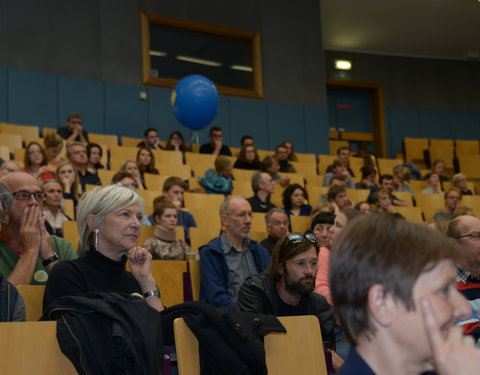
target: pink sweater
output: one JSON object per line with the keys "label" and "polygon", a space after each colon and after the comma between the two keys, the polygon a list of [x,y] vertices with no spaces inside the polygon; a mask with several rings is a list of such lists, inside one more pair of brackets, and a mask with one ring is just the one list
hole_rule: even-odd
{"label": "pink sweater", "polygon": [[318,269],[316,279],[316,283],[314,291],[319,294],[324,296],[330,305],[332,305],[332,302],[330,294],[330,290],[328,280],[329,261],[330,251],[327,247],[321,247],[319,252],[318,259]]}

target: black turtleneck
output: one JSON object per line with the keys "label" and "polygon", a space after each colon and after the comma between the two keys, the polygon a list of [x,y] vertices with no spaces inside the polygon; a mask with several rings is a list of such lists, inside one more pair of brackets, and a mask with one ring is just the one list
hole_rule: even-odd
{"label": "black turtleneck", "polygon": [[45,311],[47,306],[57,298],[65,296],[72,296],[81,295],[92,292],[118,292],[131,294],[136,292],[141,294],[142,292],[140,287],[130,272],[125,271],[125,264],[128,258],[124,255],[120,262],[111,259],[106,257],[96,250],[90,250],[85,253],[85,255],[77,259],[68,261],[62,261],[55,265],[50,274],[46,286],[43,303],[43,310]]}

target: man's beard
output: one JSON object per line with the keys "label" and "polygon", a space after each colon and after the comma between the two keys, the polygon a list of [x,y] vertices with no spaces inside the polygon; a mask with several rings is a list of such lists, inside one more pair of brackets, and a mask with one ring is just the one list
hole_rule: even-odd
{"label": "man's beard", "polygon": [[[312,274],[305,275],[297,281],[292,280],[285,266],[284,267],[284,271],[285,289],[293,295],[298,296],[302,296],[309,293],[313,292],[315,285],[315,279]],[[309,287],[307,284],[301,283],[305,280],[311,280]]]}

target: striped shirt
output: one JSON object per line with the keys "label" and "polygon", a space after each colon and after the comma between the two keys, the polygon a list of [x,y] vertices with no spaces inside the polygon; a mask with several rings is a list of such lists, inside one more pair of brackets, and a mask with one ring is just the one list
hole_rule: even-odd
{"label": "striped shirt", "polygon": [[228,278],[227,293],[236,303],[240,287],[248,276],[258,273],[258,271],[251,251],[249,247],[251,240],[248,238],[244,238],[242,251],[237,251],[233,246],[226,236],[225,231],[220,235],[222,249],[225,255],[229,276]]}
{"label": "striped shirt", "polygon": [[468,301],[473,311],[472,315],[467,319],[462,321],[458,321],[457,324],[462,326],[466,334],[472,335],[478,343],[480,338],[480,280],[458,265],[456,265],[456,270],[457,288],[465,297]]}

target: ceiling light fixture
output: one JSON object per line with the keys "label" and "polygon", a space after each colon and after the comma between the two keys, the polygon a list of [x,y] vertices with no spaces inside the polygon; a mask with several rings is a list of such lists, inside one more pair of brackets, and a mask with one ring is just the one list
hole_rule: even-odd
{"label": "ceiling light fixture", "polygon": [[347,60],[335,60],[335,64],[334,65],[336,70],[350,70],[352,69],[352,65],[351,61]]}
{"label": "ceiling light fixture", "polygon": [[175,57],[177,58],[175,59],[182,61],[188,62],[205,65],[209,66],[218,67],[222,66],[222,63],[209,60],[201,59],[196,58],[187,56],[180,55]]}

